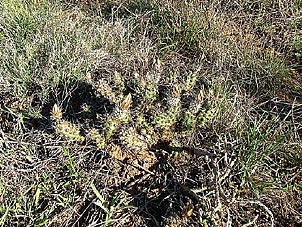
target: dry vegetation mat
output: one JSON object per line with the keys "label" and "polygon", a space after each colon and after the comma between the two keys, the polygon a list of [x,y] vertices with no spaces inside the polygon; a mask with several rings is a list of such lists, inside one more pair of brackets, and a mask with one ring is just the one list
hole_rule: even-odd
{"label": "dry vegetation mat", "polygon": [[202,1],[194,0],[94,0],[1,0],[0,7],[0,226],[218,226],[302,226],[302,2],[298,0],[231,1],[215,0]]}

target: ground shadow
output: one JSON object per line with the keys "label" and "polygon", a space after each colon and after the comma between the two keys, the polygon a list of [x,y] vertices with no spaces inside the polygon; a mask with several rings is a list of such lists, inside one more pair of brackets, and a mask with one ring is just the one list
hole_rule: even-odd
{"label": "ground shadow", "polygon": [[[169,226],[173,221],[177,220],[181,224],[185,215],[184,212],[188,204],[193,205],[196,210],[203,206],[196,194],[188,188],[201,187],[200,183],[210,184],[205,178],[203,183],[195,177],[207,175],[204,171],[210,171],[210,169],[206,170],[204,164],[198,162],[196,156],[205,156],[207,155],[211,157],[216,156],[212,153],[208,152],[186,147],[176,147],[170,146],[169,141],[160,141],[149,149],[155,154],[157,161],[146,171],[142,170],[140,174],[135,176],[128,181],[123,181],[117,186],[110,187],[111,193],[119,191],[125,191],[132,199],[129,205],[137,208],[133,216],[141,221],[134,222],[132,226],[145,226],[149,227],[160,226]],[[104,221],[105,215],[101,208],[97,207],[91,203],[96,198],[95,196],[89,201],[87,201],[81,209],[81,216],[72,226],[86,226],[92,219],[98,223]],[[186,166],[187,175],[195,182],[199,183],[182,182],[181,173],[177,173],[176,167],[169,161],[168,156],[173,152],[185,152],[188,157],[189,162],[194,162],[193,166]],[[195,218],[186,219],[186,226],[200,226],[199,218],[197,214]],[[109,189],[104,187],[104,182],[95,182],[98,188],[103,188],[105,191]]]}
{"label": "ground shadow", "polygon": [[[106,98],[100,95],[93,89],[92,85],[85,82],[75,82],[74,88],[70,89],[63,85],[58,86],[55,92],[50,93],[50,97],[47,102],[42,105],[41,117],[37,118],[32,118],[30,117],[24,120],[26,125],[29,129],[47,130],[51,130],[52,119],[51,121],[52,108],[55,104],[59,105],[62,110],[62,118],[65,120],[74,122],[88,126],[100,124],[100,120],[96,116],[101,115],[109,114],[113,111],[114,105]],[[71,92],[68,90],[72,90]]]}

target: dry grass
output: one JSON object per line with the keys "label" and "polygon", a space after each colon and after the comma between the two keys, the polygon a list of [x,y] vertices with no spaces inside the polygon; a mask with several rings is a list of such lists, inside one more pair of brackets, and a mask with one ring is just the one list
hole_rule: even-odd
{"label": "dry grass", "polygon": [[302,56],[301,11],[301,1],[287,0],[254,2],[241,0],[234,3],[226,1],[181,1],[176,0],[152,1],[143,0],[129,1],[85,1],[3,0],[0,4],[0,146],[0,226],[298,226],[302,224],[301,177],[302,127],[301,62]]}

